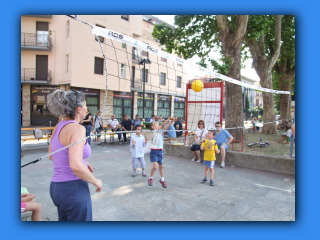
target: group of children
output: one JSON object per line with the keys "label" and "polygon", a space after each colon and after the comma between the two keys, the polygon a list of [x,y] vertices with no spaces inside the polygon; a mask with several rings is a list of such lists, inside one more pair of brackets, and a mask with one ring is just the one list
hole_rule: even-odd
{"label": "group of children", "polygon": [[[150,154],[150,160],[152,164],[152,167],[150,175],[148,179],[148,185],[151,186],[153,185],[153,176],[158,166],[161,177],[159,181],[163,188],[168,187],[164,179],[163,168],[163,140],[164,132],[172,125],[172,120],[168,119],[169,120],[165,120],[161,126],[156,122],[151,122],[150,127],[153,137]],[[200,150],[204,150],[204,159],[203,164],[205,165],[204,170],[204,179],[200,182],[203,183],[207,182],[207,176],[208,170],[210,170],[210,185],[214,186],[213,178],[214,174],[214,169],[216,157],[215,154],[220,152],[218,146],[213,138],[215,137],[215,130],[209,130],[205,140],[201,144]],[[142,170],[142,176],[146,177],[145,168],[144,151],[143,149],[147,144],[148,139],[141,134],[142,126],[138,124],[135,128],[136,134],[131,137],[130,147],[131,147],[132,162],[133,172],[132,177],[137,176],[136,170],[139,160]]]}

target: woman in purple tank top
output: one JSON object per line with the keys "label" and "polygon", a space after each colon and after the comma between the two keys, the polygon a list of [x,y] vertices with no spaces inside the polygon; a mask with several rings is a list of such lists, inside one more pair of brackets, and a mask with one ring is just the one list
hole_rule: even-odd
{"label": "woman in purple tank top", "polygon": [[[100,193],[102,186],[102,180],[94,178],[92,166],[85,160],[91,155],[91,148],[87,141],[82,141],[68,148],[51,155],[49,158],[53,160],[54,172],[50,186],[50,194],[54,204],[57,208],[58,212],[59,221],[92,221],[92,203],[88,183],[92,184],[97,188],[96,191]],[[86,117],[87,108],[85,98],[85,94],[77,91],[73,90],[67,92],[63,90],[57,90],[48,96],[47,107],[52,114],[63,119],[56,126],[53,132],[53,136],[49,148],[49,153],[53,152],[66,146],[76,142],[86,137],[86,131],[84,127],[78,123]]]}

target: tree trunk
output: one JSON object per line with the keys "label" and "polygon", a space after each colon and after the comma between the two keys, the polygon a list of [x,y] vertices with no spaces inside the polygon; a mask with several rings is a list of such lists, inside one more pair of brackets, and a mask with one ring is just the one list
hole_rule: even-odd
{"label": "tree trunk", "polygon": [[[275,117],[274,104],[273,93],[263,92],[262,91],[263,101],[263,119],[264,125],[263,123],[262,133],[271,134],[275,134],[276,132],[276,126]],[[270,67],[264,66],[267,65],[261,62],[256,68],[259,76],[260,78],[261,86],[264,88],[273,89],[272,76],[272,72]]]}
{"label": "tree trunk", "polygon": [[[260,78],[260,83],[263,88],[273,89],[272,74],[272,68],[276,63],[279,57],[280,53],[281,27],[281,15],[275,15],[275,37],[273,47],[272,45],[271,57],[268,59],[266,55],[265,43],[266,37],[264,33],[260,35],[258,40],[256,39],[249,39],[247,35],[245,38],[250,50],[252,56],[253,62],[253,66]],[[264,92],[262,93],[263,99],[263,123],[262,133],[275,134],[276,132],[276,127],[274,107],[273,93]]]}
{"label": "tree trunk", "polygon": [[[281,94],[280,97],[280,119],[286,119],[291,120],[291,95],[285,94]],[[290,91],[291,93],[292,88],[291,83],[293,78],[294,77],[288,74],[285,74],[279,78],[280,86],[280,90],[283,91]]]}
{"label": "tree trunk", "polygon": [[[241,66],[241,49],[246,31],[248,20],[248,15],[236,15],[236,29],[233,31],[231,28],[228,16],[224,15],[217,15],[216,18],[220,28],[220,32],[219,39],[221,43],[223,49],[224,55],[232,60],[227,76],[231,78],[241,80],[240,72]],[[226,128],[232,128],[239,127],[242,129],[229,131],[234,134],[234,140],[241,140],[243,123],[243,111],[242,90],[240,86],[227,82],[226,83],[226,111],[225,116]]]}
{"label": "tree trunk", "polygon": [[[242,91],[241,86],[236,85],[232,83],[226,82],[226,112],[225,114],[226,128],[243,127],[243,107],[241,99],[242,99]],[[235,79],[241,79],[240,74],[241,59],[240,58],[240,49],[238,56],[233,56],[233,61],[229,69],[228,73],[228,77]],[[234,140],[241,140],[242,129],[238,130],[230,130],[229,132],[234,134]]]}

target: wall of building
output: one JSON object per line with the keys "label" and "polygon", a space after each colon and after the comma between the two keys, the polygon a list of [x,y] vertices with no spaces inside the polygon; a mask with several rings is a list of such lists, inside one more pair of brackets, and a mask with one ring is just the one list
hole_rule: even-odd
{"label": "wall of building", "polygon": [[[107,67],[102,74],[94,74],[95,57],[103,58],[102,52],[100,47],[94,36],[90,27],[78,21],[72,19],[64,15],[52,15],[52,18],[21,17],[21,32],[32,33],[36,33],[36,21],[49,22],[49,34],[52,40],[52,47],[51,51],[21,51],[21,68],[36,68],[36,55],[48,55],[48,69],[50,70],[52,79],[50,85],[64,86],[61,89],[69,90],[74,87],[100,90],[100,108],[102,108],[104,94],[106,87],[106,69],[108,74],[108,88],[107,109],[104,110],[103,118],[109,118],[113,112],[113,91],[131,92],[131,82],[132,66],[135,66],[135,79],[141,81],[141,71],[143,67],[132,60],[132,46],[127,46],[123,48],[122,43],[105,38],[103,42],[102,47],[107,59]],[[187,83],[188,77],[183,68],[172,61],[165,61],[153,54],[149,53],[149,58],[153,64],[145,65],[149,71],[148,82],[145,84],[146,92],[157,93],[164,95],[182,96],[185,92],[185,83]],[[152,23],[144,21],[142,15],[129,15],[129,21],[121,19],[121,15],[77,15],[78,18],[91,24],[102,26],[149,44],[160,49],[159,43],[154,40],[151,35],[154,26]],[[167,78],[164,86],[160,86],[160,72],[166,73]],[[30,125],[30,113],[25,113],[23,121],[23,124]],[[133,118],[137,112],[137,98],[133,99]],[[177,76],[182,76],[181,88],[177,88],[176,84]],[[22,102],[24,110],[31,109],[30,102]],[[121,64],[125,64],[125,76],[121,79]],[[154,104],[155,114],[157,111],[157,98],[155,98]],[[171,109],[172,114],[175,106],[172,102]],[[132,93],[137,97],[137,90]],[[68,33],[68,22],[69,24],[69,36]],[[138,91],[143,92],[142,88]],[[26,116],[29,114],[29,120]]]}

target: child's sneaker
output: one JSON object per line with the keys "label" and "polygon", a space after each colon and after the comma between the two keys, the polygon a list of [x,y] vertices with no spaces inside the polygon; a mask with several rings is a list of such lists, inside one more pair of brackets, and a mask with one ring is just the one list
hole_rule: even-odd
{"label": "child's sneaker", "polygon": [[142,175],[144,177],[148,176],[147,175],[143,170]]}
{"label": "child's sneaker", "polygon": [[201,182],[201,183],[205,183],[207,180],[207,178],[204,178]]}
{"label": "child's sneaker", "polygon": [[213,186],[214,186],[214,183],[212,179],[210,179],[210,185]]}
{"label": "child's sneaker", "polygon": [[222,162],[220,168],[225,168],[225,162]]}
{"label": "child's sneaker", "polygon": [[101,145],[102,144],[101,140],[99,143],[98,141],[98,145]]}
{"label": "child's sneaker", "polygon": [[151,186],[153,185],[153,178],[149,178],[148,181],[148,185]]}
{"label": "child's sneaker", "polygon": [[136,174],[138,173],[134,172],[132,173],[132,177],[134,177],[138,175]]}
{"label": "child's sneaker", "polygon": [[163,188],[167,188],[166,182],[165,181],[161,181],[161,178],[159,181],[162,185]]}

